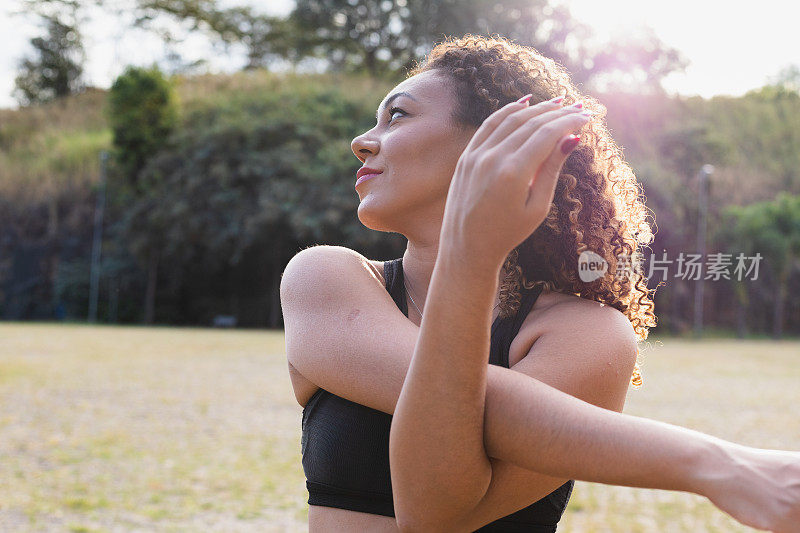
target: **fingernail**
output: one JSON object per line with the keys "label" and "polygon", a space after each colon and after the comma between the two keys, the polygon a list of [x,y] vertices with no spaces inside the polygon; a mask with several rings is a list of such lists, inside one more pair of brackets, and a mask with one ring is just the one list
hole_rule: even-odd
{"label": "fingernail", "polygon": [[583,107],[583,106],[582,102],[578,102],[574,104],[570,107],[578,108],[579,109]]}
{"label": "fingernail", "polygon": [[532,96],[532,94],[528,94],[517,100],[517,103],[526,103]]}
{"label": "fingernail", "polygon": [[595,113],[592,111],[587,109],[581,112],[580,115],[591,117],[595,116]]}
{"label": "fingernail", "polygon": [[564,97],[562,95],[561,97],[557,97],[550,100],[549,102],[554,103],[561,103],[564,99]]}
{"label": "fingernail", "polygon": [[580,140],[579,136],[573,134],[563,143],[561,148],[563,153],[568,154],[579,144]]}

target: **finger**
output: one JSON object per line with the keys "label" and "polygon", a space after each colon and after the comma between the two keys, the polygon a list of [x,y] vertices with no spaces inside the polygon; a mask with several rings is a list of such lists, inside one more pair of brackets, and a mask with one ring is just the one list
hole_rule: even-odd
{"label": "finger", "polygon": [[469,143],[468,147],[473,150],[481,146],[489,137],[493,135],[497,128],[504,123],[509,116],[518,112],[532,109],[536,109],[538,113],[542,112],[543,104],[550,104],[549,107],[554,108],[561,107],[560,103],[554,102],[561,97],[549,101],[541,102],[531,107],[527,102],[521,103],[518,101],[510,103],[491,114],[482,124]]}
{"label": "finger", "polygon": [[481,145],[504,119],[509,115],[528,106],[527,102],[522,103],[516,101],[505,105],[491,114],[484,120],[473,136],[468,145],[467,149],[474,149]]}
{"label": "finger", "polygon": [[[569,114],[548,122],[536,130],[514,153],[513,157],[521,167],[533,170],[524,174],[528,181],[520,185],[528,189],[534,188],[526,197],[526,205],[533,211],[546,209],[552,200],[554,188],[558,178],[558,173],[544,173],[542,169],[554,150],[566,141],[565,136],[571,133],[577,133],[591,118],[581,114]],[[539,183],[530,184],[531,179]]]}
{"label": "finger", "polygon": [[534,131],[529,133],[525,131],[530,129],[527,125],[521,128],[520,138],[525,138],[524,142],[513,152],[513,159],[522,158],[519,163],[530,166],[535,165],[539,167],[541,162],[545,161],[561,140],[569,133],[577,133],[592,119],[587,115],[571,113],[549,121],[539,127]]}
{"label": "finger", "polygon": [[[481,146],[484,149],[488,149],[493,148],[502,143],[515,132],[525,125],[530,123],[534,120],[539,124],[565,114],[573,113],[582,110],[573,106],[564,107],[559,103],[552,101],[545,101],[532,106],[528,108],[524,108],[510,114],[498,125]],[[515,142],[514,149],[519,144]]]}
{"label": "finger", "polygon": [[[574,108],[570,107],[545,112],[530,119],[519,127],[498,144],[498,148],[506,153],[512,153],[518,150],[527,141],[541,128],[554,121],[569,116],[579,116],[591,119],[594,115],[590,111],[581,109]],[[561,137],[567,133],[566,131],[556,137],[556,139]],[[542,155],[542,157],[551,152],[549,150]],[[558,131],[554,131],[553,134],[558,134]]]}
{"label": "finger", "polygon": [[554,195],[554,191],[564,164],[569,156],[580,143],[580,136],[571,134],[562,138],[541,166],[535,178],[529,188],[526,205],[533,210],[538,210],[544,208],[552,203]]}
{"label": "finger", "polygon": [[530,187],[532,179],[539,177],[542,165],[548,158],[558,142],[566,135],[579,129],[587,123],[590,117],[586,115],[573,113],[568,113],[548,121],[533,132],[529,131],[535,126],[526,124],[516,132],[515,136],[521,135],[527,139],[515,151],[507,147],[511,141],[507,140],[491,149],[492,157],[498,157],[502,159],[505,168],[510,171],[506,174],[511,181],[504,185],[508,191],[515,191],[519,198],[528,198],[527,192]]}

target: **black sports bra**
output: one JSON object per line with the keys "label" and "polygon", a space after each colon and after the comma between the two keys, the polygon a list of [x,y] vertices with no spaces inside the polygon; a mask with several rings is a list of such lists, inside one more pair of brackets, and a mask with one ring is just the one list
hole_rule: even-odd
{"label": "black sports bra", "polygon": [[[389,460],[389,434],[392,415],[352,402],[320,388],[312,396],[303,409],[301,451],[310,505],[333,507],[374,514],[394,517]],[[509,533],[554,533],[570,497],[575,481],[569,480],[556,490],[525,508],[497,520],[477,530],[482,533],[498,532]],[[492,325],[489,363],[509,368],[509,347],[541,291],[541,285],[531,290],[524,289],[519,311],[515,316],[502,319],[498,316]],[[384,262],[384,275],[387,290],[403,313],[408,316],[401,258]]]}

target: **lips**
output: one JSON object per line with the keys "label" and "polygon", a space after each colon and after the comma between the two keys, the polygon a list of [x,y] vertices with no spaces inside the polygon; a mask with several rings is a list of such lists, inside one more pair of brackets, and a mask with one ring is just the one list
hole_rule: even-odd
{"label": "lips", "polygon": [[357,180],[355,184],[356,187],[361,183],[378,175],[384,171],[374,169],[367,167],[363,167],[357,171]]}

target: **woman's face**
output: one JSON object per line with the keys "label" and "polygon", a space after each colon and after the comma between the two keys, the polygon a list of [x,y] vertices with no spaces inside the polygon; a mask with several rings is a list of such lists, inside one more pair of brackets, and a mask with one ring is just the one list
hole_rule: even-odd
{"label": "woman's face", "polygon": [[356,191],[361,201],[358,210],[359,220],[367,227],[380,231],[398,232],[407,236],[427,228],[435,229],[437,233],[441,225],[449,185],[459,158],[477,129],[469,129],[461,133],[451,123],[450,115],[454,98],[437,71],[426,71],[405,80],[392,89],[379,107],[376,126],[352,140],[351,146],[354,154],[366,166],[382,173],[357,185]]}

